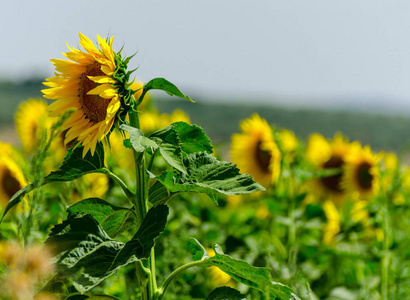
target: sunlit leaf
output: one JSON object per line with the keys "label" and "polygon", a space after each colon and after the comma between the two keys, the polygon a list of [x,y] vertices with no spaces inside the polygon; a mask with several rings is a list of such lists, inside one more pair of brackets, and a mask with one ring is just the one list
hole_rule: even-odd
{"label": "sunlit leaf", "polygon": [[209,195],[219,193],[227,195],[233,195],[244,194],[264,190],[264,188],[254,181],[250,175],[245,174],[241,174],[234,164],[227,162],[218,161],[215,157],[206,153],[196,153],[187,156],[184,160],[184,164],[187,169],[187,175],[172,171],[166,171],[156,178],[171,192],[192,192],[205,193]]}

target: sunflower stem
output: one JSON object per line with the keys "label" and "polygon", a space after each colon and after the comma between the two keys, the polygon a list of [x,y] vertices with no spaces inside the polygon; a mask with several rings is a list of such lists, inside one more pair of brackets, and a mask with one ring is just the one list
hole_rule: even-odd
{"label": "sunflower stem", "polygon": [[[144,153],[138,153],[133,149],[136,174],[136,188],[134,204],[137,217],[137,226],[139,227],[147,213],[148,207],[148,175],[146,169],[146,163]],[[151,249],[151,254],[145,266],[142,264],[137,264],[137,276],[141,286],[142,299],[151,300],[157,291],[155,268],[155,255],[154,248]],[[140,129],[139,117],[137,111],[130,111],[129,113],[130,125],[136,128]],[[144,271],[145,267],[149,269],[149,271]]]}

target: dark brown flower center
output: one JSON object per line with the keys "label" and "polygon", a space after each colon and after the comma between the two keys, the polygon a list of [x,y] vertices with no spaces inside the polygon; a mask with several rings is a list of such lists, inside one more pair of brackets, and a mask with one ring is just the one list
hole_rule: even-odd
{"label": "dark brown flower center", "polygon": [[8,168],[6,168],[1,179],[1,186],[3,190],[10,199],[17,191],[19,191],[22,187],[20,183],[17,179],[16,179]]}
{"label": "dark brown flower center", "polygon": [[255,154],[255,158],[262,171],[265,173],[269,173],[270,172],[269,168],[271,159],[272,157],[271,153],[261,148],[262,141],[258,141],[256,148]]}
{"label": "dark brown flower center", "polygon": [[87,76],[101,76],[105,75],[101,69],[101,63],[95,62],[92,64],[87,66],[86,71],[81,74],[79,92],[80,102],[82,106],[84,113],[88,119],[95,123],[105,120],[108,106],[111,100],[112,99],[104,99],[97,95],[88,95],[87,93],[98,86],[98,84],[88,78]]}
{"label": "dark brown flower center", "polygon": [[[330,191],[336,193],[342,193],[341,183],[342,179],[342,173],[330,176],[321,178],[321,181],[324,186]],[[340,168],[343,166],[344,162],[341,156],[332,156],[327,162],[322,165],[323,169],[329,169]]]}
{"label": "dark brown flower center", "polygon": [[357,169],[356,178],[359,185],[362,189],[366,190],[370,190],[372,187],[373,176],[370,172],[371,168],[371,165],[367,162],[362,162],[358,167]]}

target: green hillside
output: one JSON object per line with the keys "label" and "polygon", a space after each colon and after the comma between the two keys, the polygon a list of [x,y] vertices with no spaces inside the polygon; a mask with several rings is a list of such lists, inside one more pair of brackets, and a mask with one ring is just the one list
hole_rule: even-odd
{"label": "green hillside", "polygon": [[[180,108],[189,114],[193,123],[200,124],[211,137],[215,143],[229,143],[231,134],[239,131],[239,120],[250,117],[255,111],[274,125],[292,130],[303,140],[315,131],[331,138],[335,132],[340,131],[352,140],[360,140],[364,144],[369,144],[377,150],[400,150],[410,139],[409,129],[410,125],[410,118],[404,116],[384,115],[371,113],[340,111],[331,111],[312,109],[297,109],[265,104],[250,105],[235,103],[228,103],[220,104],[202,99],[198,99],[197,103],[191,103],[187,101],[182,101],[177,98],[167,97],[163,99],[156,99],[156,103],[160,112],[172,112],[175,108]],[[11,82],[0,82],[0,126],[4,126],[13,122],[13,117],[18,105],[22,101],[31,97],[41,97],[42,79],[32,79],[19,84]]]}

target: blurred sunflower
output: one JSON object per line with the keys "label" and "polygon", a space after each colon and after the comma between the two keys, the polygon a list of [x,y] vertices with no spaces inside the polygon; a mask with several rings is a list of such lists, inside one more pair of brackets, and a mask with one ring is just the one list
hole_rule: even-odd
{"label": "blurred sunflower", "polygon": [[323,203],[323,210],[325,214],[327,221],[326,225],[324,227],[323,232],[323,243],[327,245],[333,245],[336,241],[337,236],[339,233],[341,229],[340,222],[340,214],[333,201],[328,200]]}
{"label": "blurred sunflower", "polygon": [[280,174],[280,170],[281,154],[277,145],[274,140],[272,129],[269,125],[266,120],[261,118],[258,114],[253,114],[249,119],[243,120],[240,124],[241,134],[232,134],[231,151],[231,158],[233,162],[237,164],[238,168],[244,173],[252,175],[257,182],[266,188],[277,182]]}
{"label": "blurred sunflower", "polygon": [[55,100],[49,107],[52,116],[56,117],[71,109],[75,110],[63,125],[62,130],[68,130],[65,136],[65,145],[71,141],[78,141],[84,146],[83,157],[89,151],[94,154],[97,142],[102,141],[110,132],[118,114],[124,117],[126,113],[125,107],[130,105],[129,100],[133,91],[127,87],[127,82],[122,82],[128,79],[129,75],[126,71],[126,61],[122,61],[119,53],[114,53],[112,46],[113,37],[106,40],[97,35],[99,47],[94,45],[89,38],[79,33],[81,46],[85,49],[85,52],[68,46],[70,51],[63,54],[68,60],[54,59],[50,60],[55,66],[56,70],[55,77],[47,78],[44,84],[50,88],[42,90],[45,98]]}
{"label": "blurred sunflower", "polygon": [[31,154],[37,151],[39,147],[42,137],[45,131],[51,124],[51,119],[48,119],[47,104],[44,100],[38,99],[30,99],[20,104],[17,111],[15,115],[15,119],[16,129],[21,142],[23,151],[29,154]]}
{"label": "blurred sunflower", "polygon": [[18,191],[27,185],[22,169],[19,166],[10,156],[4,155],[0,155],[0,205],[7,205],[11,197]]}
{"label": "blurred sunflower", "polygon": [[[306,150],[306,158],[319,170],[325,170],[341,168],[345,165],[346,156],[351,152],[351,144],[342,135],[338,134],[335,135],[333,140],[329,141],[319,134],[312,134],[309,138]],[[312,192],[322,200],[330,197],[335,204],[341,204],[345,198],[346,194],[342,186],[342,180],[343,178],[342,169],[340,173],[333,175],[319,178],[314,180]]]}
{"label": "blurred sunflower", "polygon": [[291,152],[295,151],[298,146],[299,142],[294,132],[290,131],[286,129],[283,129],[279,131],[279,138],[282,150],[285,152]]}
{"label": "blurred sunflower", "polygon": [[354,143],[349,154],[345,157],[345,162],[342,183],[343,188],[348,192],[350,196],[354,199],[368,198],[375,195],[378,192],[380,185],[379,181],[380,177],[379,162],[381,157],[371,152],[370,146],[361,147],[360,143]]}

